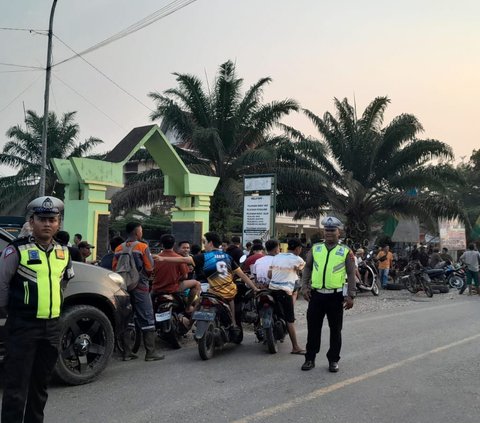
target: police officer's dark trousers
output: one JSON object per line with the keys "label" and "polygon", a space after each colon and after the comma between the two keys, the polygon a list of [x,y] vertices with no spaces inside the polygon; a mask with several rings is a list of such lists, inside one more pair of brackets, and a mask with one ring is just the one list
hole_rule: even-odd
{"label": "police officer's dark trousers", "polygon": [[60,330],[58,319],[30,319],[13,316],[9,316],[7,322],[7,351],[4,365],[5,377],[1,419],[2,423],[31,423],[44,422],[44,408],[48,397],[47,386],[58,356],[59,328]]}
{"label": "police officer's dark trousers", "polygon": [[340,353],[342,342],[341,333],[343,321],[343,294],[340,288],[340,292],[327,294],[319,293],[312,289],[311,296],[307,312],[307,326],[308,330],[305,359],[314,361],[316,356],[320,350],[322,328],[324,317],[327,317],[330,330],[330,347],[327,353],[327,358],[329,362],[338,362],[340,359]]}

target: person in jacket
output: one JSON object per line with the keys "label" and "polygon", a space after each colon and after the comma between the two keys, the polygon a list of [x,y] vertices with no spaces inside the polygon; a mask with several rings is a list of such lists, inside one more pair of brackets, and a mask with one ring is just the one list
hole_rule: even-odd
{"label": "person in jacket", "polygon": [[[119,256],[122,254],[124,249],[132,247],[133,255],[137,269],[139,273],[139,281],[135,288],[130,291],[131,300],[138,323],[142,331],[145,349],[146,350],[145,361],[154,361],[164,359],[165,355],[156,352],[155,340],[156,340],[155,324],[153,308],[151,297],[149,291],[149,276],[153,271],[154,262],[147,243],[142,242],[143,234],[143,230],[141,224],[137,222],[131,222],[126,225],[127,240],[115,249],[115,254],[112,265],[113,271],[116,271]],[[132,352],[129,336],[125,336],[123,340],[124,352],[123,360],[128,361],[139,357]]]}
{"label": "person in jacket", "polygon": [[[351,250],[345,245],[339,243],[341,221],[335,217],[329,216],[322,220],[325,234],[325,242],[313,245],[311,251],[307,257],[302,279],[303,283],[302,290],[304,297],[309,303],[307,311],[307,330],[308,328],[305,362],[300,369],[307,371],[315,368],[315,359],[320,350],[321,336],[323,321],[326,315],[330,330],[330,347],[327,354],[329,372],[338,372],[342,340],[341,334],[343,323],[343,310],[352,308],[356,291],[355,274],[355,259]],[[348,276],[348,285],[344,285],[346,276]]]}
{"label": "person in jacket", "polygon": [[63,300],[62,291],[66,282],[74,276],[68,248],[57,243],[54,239],[60,225],[60,215],[64,206],[62,201],[53,197],[40,197],[30,202],[27,208],[32,234],[15,240],[5,248],[0,258],[0,316],[8,314],[6,327],[7,332],[6,355],[4,365],[5,370],[1,418],[1,422],[44,422],[44,408],[48,397],[47,386],[57,360],[60,331],[59,319]]}

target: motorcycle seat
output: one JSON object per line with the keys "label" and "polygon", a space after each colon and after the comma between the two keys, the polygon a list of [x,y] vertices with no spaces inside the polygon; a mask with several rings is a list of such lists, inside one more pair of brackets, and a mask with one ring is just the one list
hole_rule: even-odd
{"label": "motorcycle seat", "polygon": [[429,276],[439,276],[444,274],[444,270],[442,269],[427,269],[426,272]]}
{"label": "motorcycle seat", "polygon": [[202,292],[201,297],[205,297],[212,298],[226,304],[227,306],[229,303],[229,301],[220,296],[210,292]]}

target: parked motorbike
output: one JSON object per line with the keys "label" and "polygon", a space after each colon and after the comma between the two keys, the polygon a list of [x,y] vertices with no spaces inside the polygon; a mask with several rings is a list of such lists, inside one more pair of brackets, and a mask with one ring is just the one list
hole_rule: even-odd
{"label": "parked motorbike", "polygon": [[428,275],[430,279],[430,285],[433,287],[431,288],[437,290],[441,293],[448,293],[450,288],[446,277],[444,268],[424,268],[424,270]]}
{"label": "parked motorbike", "polygon": [[465,283],[466,275],[466,265],[459,265],[455,266],[451,264],[444,268],[446,277],[449,285],[451,288],[455,288],[461,290]]}
{"label": "parked motorbike", "polygon": [[181,348],[179,341],[190,329],[188,314],[186,313],[187,297],[184,292],[178,293],[169,293],[161,292],[154,295],[153,301],[153,305],[155,316],[155,325],[158,336],[170,344],[175,349]]}
{"label": "parked motorbike", "polygon": [[274,354],[278,351],[277,341],[282,343],[287,333],[287,325],[284,319],[281,305],[276,299],[281,295],[288,295],[284,291],[265,289],[258,292],[255,296],[255,301],[257,313],[257,320],[254,327],[257,338],[260,342],[264,342],[267,347],[269,353]]}
{"label": "parked motorbike", "polygon": [[[200,357],[204,360],[211,359],[214,354],[215,348],[221,348],[226,343],[231,342],[239,345],[243,339],[243,330],[241,326],[233,327],[233,320],[228,302],[222,298],[212,293],[202,292],[199,305],[198,310],[193,313],[192,318],[196,325],[196,329],[194,337],[198,344],[198,349]],[[239,318],[235,319],[240,323]]]}
{"label": "parked motorbike", "polygon": [[360,262],[358,268],[361,278],[360,282],[357,279],[357,289],[362,292],[369,291],[375,296],[379,296],[378,277],[377,269],[374,262],[372,253],[369,253],[364,261]]}
{"label": "parked motorbike", "polygon": [[427,270],[417,261],[411,261],[407,266],[400,277],[400,280],[403,281],[407,290],[412,293],[416,293],[423,290],[428,297],[433,297],[433,290],[431,286],[431,280]]}

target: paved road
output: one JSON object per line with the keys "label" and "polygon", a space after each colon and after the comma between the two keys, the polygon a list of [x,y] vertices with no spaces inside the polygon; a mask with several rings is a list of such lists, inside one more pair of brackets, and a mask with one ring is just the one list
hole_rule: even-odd
{"label": "paved road", "polygon": [[[463,423],[478,422],[480,413],[480,299],[476,297],[463,297],[449,303],[412,302],[409,306],[395,311],[383,311],[347,317],[344,326],[344,343],[340,373],[332,374],[327,371],[324,347],[317,359],[317,367],[309,372],[299,371],[304,358],[289,354],[290,346],[288,342],[282,345],[278,354],[271,356],[248,334],[242,346],[228,347],[208,362],[200,361],[195,347],[168,352],[166,360],[149,364],[139,360],[126,363],[113,360],[98,382],[78,387],[55,386],[51,388],[46,411],[46,422],[229,422],[355,422],[450,423],[454,421]],[[300,340],[305,341],[307,331],[299,327]]]}

